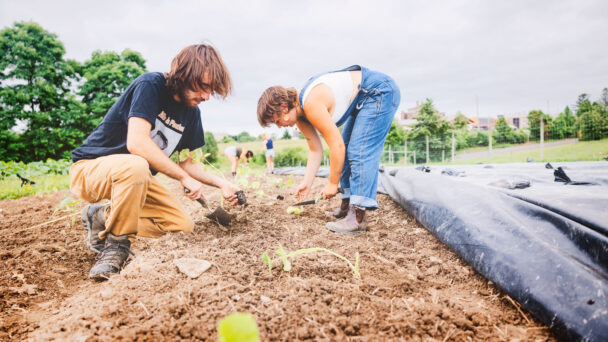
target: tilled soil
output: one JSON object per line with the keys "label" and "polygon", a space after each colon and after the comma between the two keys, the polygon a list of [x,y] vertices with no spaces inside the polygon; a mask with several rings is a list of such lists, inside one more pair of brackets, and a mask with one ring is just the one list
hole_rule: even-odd
{"label": "tilled soil", "polygon": [[[390,341],[555,340],[549,330],[521,308],[496,286],[481,276],[433,236],[387,196],[378,195],[380,209],[367,213],[369,232],[353,236],[338,235],[323,228],[328,219],[323,212],[339,205],[337,198],[304,207],[305,211],[298,215],[285,213],[287,206],[295,201],[293,194],[300,177],[293,177],[294,185],[286,186],[288,177],[248,174],[240,179],[247,179],[248,206],[228,209],[237,217],[226,231],[204,217],[206,209],[182,196],[180,200],[197,223],[193,234],[170,234],[158,239],[137,239],[132,248],[136,256],[119,275],[103,283],[86,279],[96,257],[86,249],[78,209],[73,225],[68,212],[52,213],[61,201],[69,195],[67,191],[47,195],[0,201],[0,340],[75,340],[79,341],[144,340],[217,340],[216,325],[221,318],[233,312],[250,312],[258,323],[262,340]],[[296,256],[291,271],[287,272],[276,262],[271,275],[261,257],[264,252],[272,256],[279,245],[289,251],[313,247],[327,248],[354,262],[356,251],[360,254],[360,279],[356,278],[345,262],[325,252]],[[172,260],[181,257],[201,258],[214,265],[197,279],[192,279],[179,272]],[[212,204],[219,205],[219,191],[209,188],[206,194]],[[177,194],[181,188],[177,182],[163,178],[164,183]],[[313,193],[321,191],[324,180],[316,180]],[[286,196],[284,200],[277,199],[278,194]],[[58,218],[56,222],[39,225]]]}

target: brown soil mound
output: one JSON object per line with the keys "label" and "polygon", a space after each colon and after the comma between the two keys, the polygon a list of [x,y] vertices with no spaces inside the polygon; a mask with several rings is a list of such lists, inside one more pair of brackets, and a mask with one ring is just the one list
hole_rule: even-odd
{"label": "brown soil mound", "polygon": [[[343,237],[324,228],[327,219],[324,212],[340,204],[338,198],[307,206],[301,215],[286,214],[286,207],[294,201],[295,186],[278,186],[289,177],[254,175],[248,177],[248,207],[229,209],[236,217],[226,232],[204,217],[208,210],[182,196],[181,200],[196,222],[195,233],[167,235],[159,239],[138,239],[132,247],[136,256],[119,275],[106,282],[97,283],[87,279],[89,269],[95,262],[93,254],[86,249],[83,230],[77,214],[75,225],[68,217],[43,226],[35,226],[66,214],[51,214],[68,192],[0,202],[0,310],[0,340],[179,340],[217,340],[216,325],[222,317],[237,311],[251,313],[259,324],[261,340],[427,340],[450,341],[483,340],[555,340],[549,330],[516,305],[504,292],[478,274],[386,196],[379,195],[380,210],[368,212],[369,233]],[[291,272],[285,272],[276,262],[271,276],[261,257],[264,252],[272,256],[280,244],[288,251],[312,247],[327,248],[353,261],[359,251],[361,279],[357,279],[344,261],[325,253],[306,254],[296,257]],[[172,259],[190,257],[208,260],[214,265],[197,279],[191,279],[178,271]],[[206,195],[213,206],[219,204],[219,192],[210,188]],[[181,188],[177,182],[164,180],[177,194]],[[320,192],[324,181],[317,179],[313,192]],[[262,184],[259,189],[250,188],[254,180]],[[277,200],[279,194],[285,195],[285,200]]]}

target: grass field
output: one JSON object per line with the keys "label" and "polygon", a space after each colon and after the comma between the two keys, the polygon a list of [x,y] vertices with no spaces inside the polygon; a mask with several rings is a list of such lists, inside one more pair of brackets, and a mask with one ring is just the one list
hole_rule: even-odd
{"label": "grass field", "polygon": [[30,179],[36,183],[33,185],[25,185],[21,186],[21,181],[15,177],[10,177],[0,181],[0,200],[5,199],[16,199],[21,197],[39,194],[49,193],[69,188],[69,175],[44,175],[46,176],[33,177]]}
{"label": "grass field", "polygon": [[500,163],[525,162],[529,160],[533,160],[537,162],[576,161],[590,161],[601,160],[608,157],[608,138],[596,141],[585,141],[567,145],[544,148],[543,158],[541,158],[540,148],[532,150],[504,153],[498,153],[482,157],[468,159],[455,162],[454,164]]}

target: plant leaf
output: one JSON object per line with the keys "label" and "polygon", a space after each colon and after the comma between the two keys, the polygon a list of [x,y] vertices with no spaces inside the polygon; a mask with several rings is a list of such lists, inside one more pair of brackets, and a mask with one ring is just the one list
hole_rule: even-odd
{"label": "plant leaf", "polygon": [[263,253],[262,258],[262,260],[268,264],[269,270],[269,274],[272,275],[272,261],[268,255],[266,254],[268,253]]}
{"label": "plant leaf", "polygon": [[217,330],[218,330],[218,341],[223,342],[256,342],[260,341],[259,334],[259,329],[252,315],[248,313],[233,313],[220,320]]}

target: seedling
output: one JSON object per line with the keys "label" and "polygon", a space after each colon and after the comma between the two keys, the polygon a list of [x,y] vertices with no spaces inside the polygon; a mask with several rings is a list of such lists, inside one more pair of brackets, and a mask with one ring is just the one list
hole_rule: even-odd
{"label": "seedling", "polygon": [[254,189],[258,189],[260,187],[260,183],[257,181],[255,181],[251,183],[251,188]]}
{"label": "seedling", "polygon": [[263,190],[260,190],[256,192],[256,196],[259,197],[267,197],[267,196]]}
{"label": "seedling", "polygon": [[269,270],[269,274],[273,275],[272,274],[272,266],[274,261],[279,260],[283,263],[283,270],[289,272],[292,267],[291,260],[293,260],[295,256],[303,254],[322,252],[328,253],[346,262],[353,272],[355,278],[360,279],[359,266],[359,254],[357,251],[355,254],[355,262],[354,264],[346,258],[328,249],[318,247],[302,249],[290,252],[286,252],[280,244],[279,247],[274,253],[279,257],[272,260],[265,252],[262,256],[262,260],[268,264]]}
{"label": "seedling", "polygon": [[252,315],[248,313],[233,313],[220,320],[217,330],[218,330],[218,342],[260,342],[259,333],[259,329]]}
{"label": "seedling", "polygon": [[76,200],[68,196],[60,202],[59,206],[54,210],[52,216],[53,216],[58,212],[66,212],[70,214],[72,219],[71,224],[73,227],[78,211],[77,204],[81,202],[81,200]]}
{"label": "seedling", "polygon": [[304,212],[304,208],[302,206],[298,207],[292,206],[288,206],[286,210],[286,213],[289,214],[294,214],[298,215]]}

